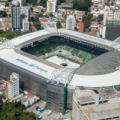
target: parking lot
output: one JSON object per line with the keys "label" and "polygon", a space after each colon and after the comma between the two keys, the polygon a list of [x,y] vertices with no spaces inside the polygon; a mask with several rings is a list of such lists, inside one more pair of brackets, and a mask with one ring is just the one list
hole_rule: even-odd
{"label": "parking lot", "polygon": [[[72,111],[70,110],[68,110],[68,113],[64,115],[64,116],[59,113],[55,112],[54,112],[49,116],[47,116],[47,114],[49,110],[44,110],[44,111],[40,113],[40,112],[36,110],[37,105],[38,107],[42,105],[44,101],[40,100],[42,101],[40,101],[37,103],[26,109],[26,111],[36,113],[34,114],[39,115],[43,118],[40,120],[52,120],[50,119],[61,120],[67,119],[71,118]],[[71,120],[72,119],[70,119],[70,120]]]}

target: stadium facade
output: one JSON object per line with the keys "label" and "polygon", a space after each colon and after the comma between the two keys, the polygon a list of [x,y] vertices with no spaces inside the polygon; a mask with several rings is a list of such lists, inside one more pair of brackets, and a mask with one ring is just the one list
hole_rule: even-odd
{"label": "stadium facade", "polygon": [[[87,89],[99,89],[109,87],[119,87],[120,82],[119,78],[120,72],[119,68],[120,64],[120,54],[119,50],[120,46],[119,42],[111,41],[105,39],[99,38],[84,34],[74,31],[62,29],[59,29],[57,33],[52,33],[48,31],[44,30],[35,32],[21,36],[4,43],[0,45],[0,77],[4,79],[9,79],[10,73],[14,72],[18,73],[20,77],[20,88],[40,97],[41,98],[47,102],[47,108],[50,109],[60,112],[65,113],[66,108],[72,109],[72,97],[73,91],[76,86],[83,86]],[[102,55],[101,55],[95,58],[89,62],[83,65],[79,68],[73,71],[70,71],[60,66],[35,56],[27,53],[21,50],[22,49],[28,46],[32,46],[33,47],[36,45],[37,41],[40,42],[45,40],[51,37],[56,37],[54,36],[58,36],[86,46],[96,50],[105,50]],[[65,80],[65,84],[56,82],[59,78],[59,81]],[[58,75],[62,77],[57,76],[61,68],[61,71],[63,71]],[[64,73],[66,70],[66,74],[61,74]],[[54,107],[53,105],[54,102]]]}

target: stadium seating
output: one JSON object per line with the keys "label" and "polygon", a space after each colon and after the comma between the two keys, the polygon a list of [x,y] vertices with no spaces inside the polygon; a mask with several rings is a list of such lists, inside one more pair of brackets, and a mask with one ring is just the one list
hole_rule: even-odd
{"label": "stadium seating", "polygon": [[[76,56],[83,60],[83,61],[88,62],[92,59],[99,55],[103,54],[103,53],[107,52],[107,50],[96,46],[92,44],[81,41],[82,42],[77,42],[73,40],[70,40],[66,38],[58,37],[50,37],[50,38],[45,40],[42,42],[38,44],[38,42],[35,43],[39,45],[38,46],[32,47],[31,46],[24,48],[22,48],[22,50],[39,57],[44,53],[48,53],[50,56],[56,54],[66,57],[68,57],[72,55],[73,53],[73,56]],[[57,50],[61,50],[61,52],[62,53],[57,53],[54,51],[59,51]],[[68,53],[67,52],[66,54],[64,50],[68,51]],[[62,52],[63,50],[64,52],[63,54]],[[67,54],[69,53],[71,53],[71,54]]]}

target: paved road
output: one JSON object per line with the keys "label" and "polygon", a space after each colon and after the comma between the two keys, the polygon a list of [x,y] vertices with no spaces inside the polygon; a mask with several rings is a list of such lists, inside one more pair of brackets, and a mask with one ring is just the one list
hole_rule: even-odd
{"label": "paved road", "polygon": [[47,116],[47,112],[50,110],[45,110],[41,113],[37,111],[36,110],[37,105],[38,107],[42,105],[44,101],[39,101],[39,102],[26,109],[26,111],[36,113],[34,114],[42,116],[42,119],[40,120],[50,120],[54,118],[57,120],[60,118],[63,118],[60,120],[63,120],[64,117],[66,119],[71,118],[72,111],[70,109],[68,113],[63,116],[64,115],[60,115],[60,113],[54,112],[49,116]]}

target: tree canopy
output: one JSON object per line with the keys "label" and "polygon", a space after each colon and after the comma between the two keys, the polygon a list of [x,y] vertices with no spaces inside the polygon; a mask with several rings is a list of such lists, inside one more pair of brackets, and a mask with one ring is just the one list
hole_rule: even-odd
{"label": "tree canopy", "polygon": [[3,103],[0,97],[0,120],[35,120],[35,115],[31,113],[27,112],[25,112],[23,111],[24,107],[21,103],[22,102],[8,102],[10,103],[7,102]]}
{"label": "tree canopy", "polygon": [[73,0],[73,8],[79,10],[89,11],[88,10],[89,8],[92,4],[90,0]]}
{"label": "tree canopy", "polygon": [[48,0],[41,0],[40,3],[41,6],[46,7],[47,1]]}
{"label": "tree canopy", "polygon": [[4,11],[0,10],[0,17],[7,17],[7,13]]}
{"label": "tree canopy", "polygon": [[61,28],[62,26],[59,20],[57,23],[57,28]]}
{"label": "tree canopy", "polygon": [[93,15],[91,14],[87,15],[89,16],[85,16],[82,18],[83,24],[84,22],[84,27],[87,28],[90,26],[90,22]]}
{"label": "tree canopy", "polygon": [[34,4],[38,1],[36,0],[26,0],[27,3],[32,3]]}
{"label": "tree canopy", "polygon": [[57,5],[61,5],[59,4],[66,2],[66,0],[57,0]]}
{"label": "tree canopy", "polygon": [[0,37],[3,37],[9,39],[22,35],[27,33],[29,32],[23,32],[19,31],[15,32],[9,31],[10,30],[6,31],[0,30]]}
{"label": "tree canopy", "polygon": [[41,25],[38,17],[36,16],[33,21],[35,21],[33,23],[36,28],[39,29],[40,29]]}

